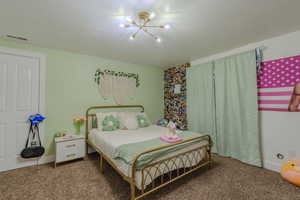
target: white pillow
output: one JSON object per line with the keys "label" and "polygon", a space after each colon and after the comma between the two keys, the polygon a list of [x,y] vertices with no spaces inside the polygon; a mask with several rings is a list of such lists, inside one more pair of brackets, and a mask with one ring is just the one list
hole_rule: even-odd
{"label": "white pillow", "polygon": [[108,116],[112,115],[113,116],[117,118],[118,118],[118,112],[98,112],[97,114],[96,112],[97,122],[97,129],[101,131],[103,130],[103,128],[102,123],[105,117]]}
{"label": "white pillow", "polygon": [[118,113],[118,117],[120,121],[120,123],[122,128],[121,129],[135,130],[138,129],[138,122],[136,117],[138,113],[136,112],[120,112]]}

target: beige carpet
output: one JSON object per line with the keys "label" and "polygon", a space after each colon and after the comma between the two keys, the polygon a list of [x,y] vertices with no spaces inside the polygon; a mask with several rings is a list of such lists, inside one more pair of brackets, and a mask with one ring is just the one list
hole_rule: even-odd
{"label": "beige carpet", "polygon": [[[82,200],[129,200],[129,184],[122,180],[123,179],[106,164],[104,175],[99,172],[97,157],[94,155],[83,161],[78,161],[60,165],[55,169],[50,165],[46,165],[30,167],[0,173],[0,200],[6,200]],[[214,156],[215,163],[213,169],[202,169],[193,173],[162,189],[143,199],[146,200],[232,200],[255,200],[300,200],[300,188],[286,182],[275,172],[270,171],[246,165],[232,159],[218,157]]]}

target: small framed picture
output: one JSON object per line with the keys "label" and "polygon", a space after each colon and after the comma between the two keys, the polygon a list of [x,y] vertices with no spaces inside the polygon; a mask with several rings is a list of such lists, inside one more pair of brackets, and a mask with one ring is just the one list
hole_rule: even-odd
{"label": "small framed picture", "polygon": [[180,84],[176,84],[174,87],[174,94],[180,94],[181,92],[181,85]]}

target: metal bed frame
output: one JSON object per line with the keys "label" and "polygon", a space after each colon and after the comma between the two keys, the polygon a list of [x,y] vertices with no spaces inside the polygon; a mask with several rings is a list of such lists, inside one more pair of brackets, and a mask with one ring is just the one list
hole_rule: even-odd
{"label": "metal bed frame", "polygon": [[[103,161],[106,160],[122,177],[126,181],[130,184],[131,192],[131,200],[137,200],[159,189],[196,170],[203,167],[207,166],[211,167],[212,162],[211,151],[212,142],[209,135],[205,135],[186,140],[179,142],[165,145],[142,152],[136,156],[133,162],[132,167],[131,176],[127,176],[121,171],[118,168],[109,157],[104,154],[101,149],[97,147],[88,140],[89,129],[89,125],[91,125],[95,122],[96,118],[96,114],[90,112],[100,109],[132,108],[140,108],[144,113],[144,107],[141,105],[120,105],[116,106],[94,106],[87,109],[86,114],[86,153],[88,153],[88,144],[99,153],[100,159],[100,169],[103,174]],[[171,147],[180,144],[198,141],[207,141],[206,145],[166,158],[161,160],[152,162],[141,168],[137,168],[137,163],[138,159],[146,154],[150,153]],[[142,177],[141,184],[141,189],[138,189],[136,183],[136,172],[140,169]],[[205,158],[201,158],[201,152],[205,151]],[[151,171],[153,168],[155,171],[154,176],[152,176]],[[151,184],[147,185],[146,182],[149,178]],[[180,163],[180,166],[177,164]],[[169,167],[171,164],[171,168]]]}

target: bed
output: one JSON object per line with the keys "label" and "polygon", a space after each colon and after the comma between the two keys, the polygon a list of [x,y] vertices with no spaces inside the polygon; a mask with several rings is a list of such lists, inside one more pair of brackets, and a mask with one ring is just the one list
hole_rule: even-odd
{"label": "bed", "polygon": [[145,108],[141,105],[127,105],[122,106],[96,106],[88,108],[86,115],[87,120],[86,127],[86,143],[100,154],[100,168],[103,173],[103,160],[107,161],[131,186],[131,200],[137,200],[178,179],[196,170],[205,166],[211,166],[212,161],[211,156],[211,148],[212,144],[209,135],[184,131],[177,135],[185,140],[175,143],[167,143],[159,140],[160,135],[165,135],[167,128],[154,125],[144,128],[140,128],[136,130],[117,130],[108,133],[97,129],[96,117],[96,113],[106,109],[140,109],[143,113]]}

